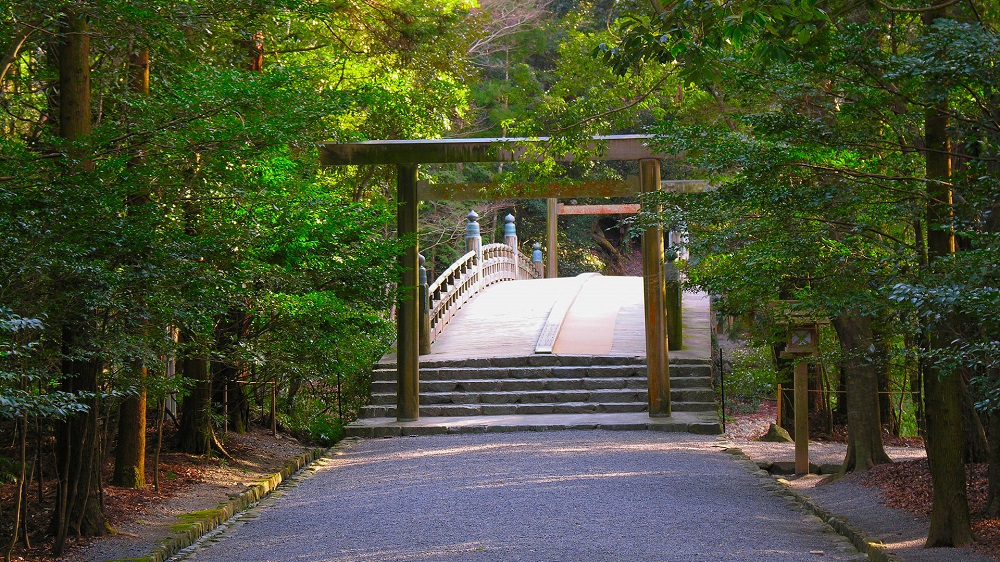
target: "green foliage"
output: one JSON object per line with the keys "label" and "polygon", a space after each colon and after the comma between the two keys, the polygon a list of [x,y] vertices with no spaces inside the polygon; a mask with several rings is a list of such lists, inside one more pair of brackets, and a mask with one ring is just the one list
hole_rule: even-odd
{"label": "green foliage", "polygon": [[724,381],[727,405],[730,411],[747,412],[755,412],[763,400],[773,399],[776,394],[777,374],[774,368],[769,347],[739,347],[731,349],[725,358],[728,364]]}
{"label": "green foliage", "polygon": [[[18,0],[0,9],[0,37],[32,29],[0,84],[0,152],[0,301],[3,355],[0,359],[0,417],[63,417],[83,410],[83,395],[62,393],[60,359],[99,359],[105,367],[100,382],[110,396],[144,387],[153,399],[191,386],[181,372],[167,377],[165,358],[207,354],[216,365],[232,365],[250,392],[276,380],[283,398],[296,383],[302,389],[287,409],[309,424],[328,416],[342,375],[345,412],[355,415],[368,388],[359,382],[392,342],[391,310],[397,273],[391,171],[376,169],[318,170],[317,141],[441,136],[468,111],[464,36],[468,4],[458,1],[358,3],[320,3],[292,0],[224,4],[160,1],[74,3],[91,25],[91,83],[93,134],[72,145],[58,136],[57,70],[50,53],[59,40],[60,5]],[[149,93],[136,91],[134,57],[147,48],[151,62]],[[235,310],[250,320],[239,334],[226,333],[225,321]],[[333,440],[340,434],[328,428],[311,432]],[[251,70],[258,52],[264,61],[260,70]]]}
{"label": "green foliage", "polygon": [[[711,96],[716,115],[695,121],[681,114],[655,126],[663,150],[680,154],[717,188],[701,195],[661,195],[656,201],[668,210],[661,216],[641,216],[637,229],[653,222],[689,224],[692,258],[687,270],[689,285],[724,296],[720,304],[728,313],[768,316],[767,302],[794,298],[796,311],[825,319],[855,311],[877,319],[881,330],[919,341],[921,333],[954,328],[956,314],[968,328],[946,334],[952,345],[933,350],[925,358],[948,370],[963,369],[975,376],[997,380],[996,317],[997,178],[1000,129],[987,107],[994,103],[1000,76],[991,62],[999,53],[994,14],[977,18],[961,9],[925,28],[916,12],[903,14],[872,6],[851,9],[819,2],[767,3],[750,1],[723,5],[711,2],[682,2],[654,16],[639,14],[619,21],[619,41],[595,51],[619,73],[640,72],[651,66],[670,66]],[[948,224],[928,223],[922,147],[925,109],[947,96],[951,104],[955,168],[951,186],[956,195],[955,220]],[[924,265],[926,233],[955,227],[961,251],[929,268]]]}

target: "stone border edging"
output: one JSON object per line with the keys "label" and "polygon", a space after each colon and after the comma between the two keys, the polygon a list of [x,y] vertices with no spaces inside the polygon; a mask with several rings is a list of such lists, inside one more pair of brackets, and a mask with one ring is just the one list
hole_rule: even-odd
{"label": "stone border edging", "polygon": [[164,562],[179,551],[192,545],[198,540],[247,508],[252,506],[271,493],[282,483],[317,459],[328,454],[341,447],[342,442],[329,448],[316,448],[301,454],[286,462],[280,471],[273,474],[251,486],[237,497],[222,503],[216,509],[206,510],[212,513],[199,520],[188,524],[184,530],[176,532],[173,536],[165,540],[149,554],[144,557],[113,560],[107,562]]}
{"label": "stone border edging", "polygon": [[782,483],[768,472],[762,469],[746,454],[738,447],[729,440],[720,440],[721,444],[725,445],[723,452],[731,454],[750,472],[767,481],[766,489],[778,493],[820,519],[839,534],[849,540],[855,548],[873,562],[902,562],[898,556],[887,551],[882,547],[868,539],[866,534],[835,514],[821,507],[797,491]]}

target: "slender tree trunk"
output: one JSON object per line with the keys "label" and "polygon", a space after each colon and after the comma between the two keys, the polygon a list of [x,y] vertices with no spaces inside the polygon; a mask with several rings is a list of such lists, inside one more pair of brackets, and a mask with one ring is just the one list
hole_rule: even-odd
{"label": "slender tree trunk", "polygon": [[[57,423],[56,442],[56,452],[59,484],[52,526],[56,536],[55,554],[60,557],[67,537],[71,532],[77,536],[101,536],[112,531],[103,513],[99,495],[100,481],[99,442],[100,438],[98,380],[103,365],[99,359],[66,359],[62,363],[63,380],[61,390],[75,394],[93,394],[87,401],[88,411],[74,416]],[[78,356],[80,352],[76,336],[82,329],[78,327],[63,329],[63,351],[68,358]]]}
{"label": "slender tree trunk", "polygon": [[874,351],[873,362],[877,373],[879,394],[878,396],[881,426],[897,437],[899,433],[893,414],[891,388],[890,357],[891,352],[886,334],[880,328],[880,323],[873,323]]}
{"label": "slender tree trunk", "polygon": [[[132,380],[137,382],[136,394],[124,397],[119,410],[118,441],[115,451],[115,467],[112,482],[120,486],[139,489],[145,487],[146,428],[147,414],[146,380],[147,370],[141,360],[135,360],[132,366]],[[149,93],[149,49],[144,49],[132,57],[131,63],[132,75],[132,91],[145,95]],[[141,190],[128,196],[125,203],[131,215],[133,208],[143,206],[149,202],[149,195]],[[141,163],[142,155],[136,155],[129,163],[129,168]]]}
{"label": "slender tree trunk", "polygon": [[295,410],[295,402],[297,395],[301,388],[302,383],[302,379],[301,375],[295,374],[290,377],[289,385],[285,407],[285,413],[289,415],[293,414]]}
{"label": "slender tree trunk", "polygon": [[159,401],[157,423],[157,436],[156,445],[154,453],[153,469],[154,485],[154,491],[160,493],[159,467],[161,448],[162,448],[163,428],[166,406],[165,397],[161,397]]}
{"label": "slender tree trunk", "polygon": [[15,426],[16,429],[19,424],[19,447],[20,473],[17,480],[17,485],[14,504],[15,510],[12,534],[10,542],[5,550],[4,557],[5,562],[10,562],[13,549],[19,539],[18,535],[22,519],[25,515],[23,510],[24,504],[24,499],[27,493],[26,480],[27,474],[26,465],[28,416],[25,413]]}
{"label": "slender tree trunk", "polygon": [[974,400],[969,391],[967,382],[961,374],[955,375],[962,380],[963,396],[963,420],[965,427],[965,449],[963,457],[964,463],[983,463],[989,461],[989,446],[985,428],[979,413],[975,408]]}
{"label": "slender tree trunk", "polygon": [[[966,477],[963,460],[964,456],[965,430],[962,412],[964,403],[963,386],[959,374],[947,372],[931,366],[925,378],[925,392],[927,437],[926,445],[933,489],[931,520],[926,547],[965,546],[973,542],[968,504]],[[949,134],[949,104],[946,98],[926,109],[924,122],[927,189],[928,259],[930,267],[955,251],[954,234],[949,225],[953,214],[953,200],[950,186],[951,172],[951,146]],[[946,347],[949,343],[944,327],[938,327],[930,336],[931,349]],[[946,7],[924,12],[922,21],[928,29],[937,19],[946,17]],[[947,82],[947,76],[939,76],[937,87]]]}
{"label": "slender tree trunk", "polygon": [[[118,441],[115,450],[115,466],[112,482],[120,486],[138,489],[145,487],[146,416],[146,404],[147,400],[145,388],[141,388],[138,394],[125,397],[122,402],[119,411]],[[138,359],[133,365],[135,379],[143,385],[146,378],[146,369]]]}
{"label": "slender tree trunk", "polygon": [[874,344],[871,318],[853,311],[833,318],[831,322],[838,336],[843,354],[847,385],[847,394],[850,402],[847,414],[848,420],[848,450],[843,466],[844,472],[861,471],[878,464],[892,462],[884,450],[881,431],[878,393],[878,370],[869,352]]}
{"label": "slender tree trunk", "polygon": [[775,367],[777,383],[782,385],[782,389],[786,391],[782,397],[781,404],[781,426],[789,432],[789,434],[794,435],[794,403],[791,399],[791,392],[794,386],[793,367],[794,362],[782,356],[785,347],[783,343],[782,345],[772,346],[772,357]]}
{"label": "slender tree trunk", "polygon": [[991,518],[1000,517],[1000,411],[995,411],[988,415],[989,435],[989,444],[988,485],[987,498],[984,513]]}

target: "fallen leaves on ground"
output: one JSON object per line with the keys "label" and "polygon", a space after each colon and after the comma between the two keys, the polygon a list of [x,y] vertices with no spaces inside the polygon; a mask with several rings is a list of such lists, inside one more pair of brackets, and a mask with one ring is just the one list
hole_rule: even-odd
{"label": "fallen leaves on ground", "polygon": [[[926,459],[915,460],[879,465],[869,469],[861,475],[861,484],[879,491],[885,505],[929,518],[932,507],[932,489],[930,471]],[[988,464],[982,463],[966,465],[966,473],[969,508],[972,519],[973,533],[977,540],[976,549],[990,556],[1000,558],[1000,519],[987,517],[982,514],[985,507],[988,487]]]}

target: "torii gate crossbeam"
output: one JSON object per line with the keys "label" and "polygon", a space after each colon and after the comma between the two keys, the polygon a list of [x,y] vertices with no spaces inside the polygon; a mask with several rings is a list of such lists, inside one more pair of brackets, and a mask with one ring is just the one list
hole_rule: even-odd
{"label": "torii gate crossbeam", "polygon": [[[357,165],[390,164],[397,166],[397,235],[415,241],[405,249],[401,260],[402,272],[399,281],[401,300],[397,309],[397,416],[399,421],[413,421],[419,418],[419,243],[416,235],[418,230],[418,168],[420,164],[484,162],[505,162],[536,159],[535,150],[544,150],[550,139],[544,137],[533,139],[499,139],[493,138],[414,140],[387,140],[350,143],[320,143],[319,148],[321,165]],[[670,416],[670,394],[666,335],[662,230],[658,226],[647,229],[642,238],[646,345],[648,378],[649,416]],[[604,192],[625,190],[631,194],[660,190],[660,159],[667,156],[652,151],[646,144],[651,137],[647,135],[597,136],[582,158],[593,160],[636,160],[639,164],[639,184],[636,189],[623,182],[609,182]],[[513,193],[508,189],[499,194],[508,198],[542,198],[582,196],[569,184],[550,184],[541,188],[530,186],[525,193]],[[555,158],[561,162],[576,159],[572,153]],[[489,198],[490,193],[482,192],[483,199]]]}

